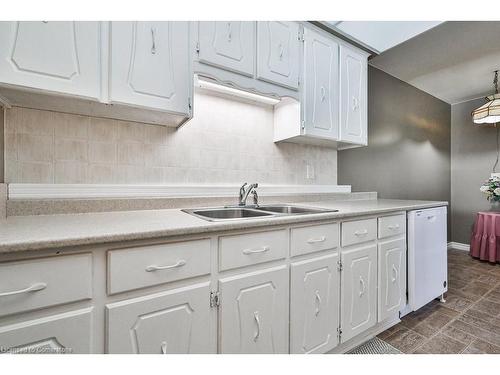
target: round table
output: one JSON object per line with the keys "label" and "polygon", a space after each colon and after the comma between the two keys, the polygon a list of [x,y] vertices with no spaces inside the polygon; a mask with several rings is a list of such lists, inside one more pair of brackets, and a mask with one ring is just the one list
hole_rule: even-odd
{"label": "round table", "polygon": [[470,253],[472,257],[491,262],[500,262],[500,212],[478,212],[471,237],[470,246]]}

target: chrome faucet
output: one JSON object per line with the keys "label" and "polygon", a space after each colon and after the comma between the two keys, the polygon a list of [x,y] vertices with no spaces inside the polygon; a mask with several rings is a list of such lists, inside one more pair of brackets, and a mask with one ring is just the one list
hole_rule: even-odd
{"label": "chrome faucet", "polygon": [[240,206],[244,206],[246,205],[246,201],[249,195],[253,192],[254,194],[254,204],[256,204],[257,206],[258,198],[257,194],[255,190],[258,186],[258,183],[254,183],[248,186],[248,188],[244,188],[248,185],[245,183],[240,187],[239,194],[239,201],[238,205]]}

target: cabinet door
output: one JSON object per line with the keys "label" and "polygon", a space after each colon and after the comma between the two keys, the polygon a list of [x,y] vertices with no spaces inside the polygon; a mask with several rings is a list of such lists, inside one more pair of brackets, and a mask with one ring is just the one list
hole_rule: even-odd
{"label": "cabinet door", "polygon": [[346,341],[376,324],[377,320],[377,251],[376,244],[365,247],[357,248],[343,252],[341,256],[342,260],[343,269],[341,277],[342,293],[341,306],[341,316],[342,342]]}
{"label": "cabinet door", "polygon": [[15,85],[59,93],[68,94],[96,99],[100,99],[101,71],[100,51],[101,47],[100,22],[40,21],[28,21],[26,22],[0,22],[0,83]]}
{"label": "cabinet door", "polygon": [[117,103],[122,103],[189,115],[190,110],[189,106],[193,76],[190,67],[191,61],[189,51],[189,22],[169,22],[163,21],[157,22],[142,21],[138,22],[111,22],[110,101]]}
{"label": "cabinet door", "polygon": [[291,267],[291,290],[290,313],[290,353],[324,353],[334,348],[338,343],[337,329],[339,325],[339,301],[340,279],[337,261],[339,257],[337,253],[322,257],[294,263]]}
{"label": "cabinet door", "polygon": [[310,135],[334,140],[338,139],[339,109],[339,46],[333,39],[306,28],[304,31],[304,108],[303,118],[304,116],[305,133]]}
{"label": "cabinet door", "polygon": [[298,89],[299,67],[300,63],[299,58],[300,47],[301,43],[299,39],[299,24],[294,22],[268,21],[260,21],[257,25],[257,78],[294,89]]}
{"label": "cabinet door", "polygon": [[221,303],[220,312],[220,347],[222,353],[238,353],[245,354],[262,353],[288,353],[288,313],[289,309],[288,288],[288,271],[285,265],[265,270],[226,278],[220,280]]}
{"label": "cabinet door", "polygon": [[341,74],[340,83],[341,88],[340,137],[342,141],[360,144],[367,144],[367,57],[359,52],[346,46],[341,46],[340,61],[341,66],[340,70]]}
{"label": "cabinet door", "polygon": [[37,353],[41,354],[54,353],[83,354],[92,352],[92,308],[87,308],[79,310],[28,321],[13,324],[5,326],[0,326],[0,348],[17,353]]}
{"label": "cabinet door", "polygon": [[406,270],[405,254],[406,242],[404,237],[397,239],[378,243],[378,280],[379,290],[378,313],[378,321],[380,322],[389,317],[397,314],[404,305],[406,293],[406,277],[405,268]]}
{"label": "cabinet door", "polygon": [[198,40],[198,55],[201,62],[229,70],[249,76],[254,76],[255,46],[255,22],[245,21],[199,21]]}
{"label": "cabinet door", "polygon": [[215,334],[212,334],[212,321],[210,311],[210,290],[209,283],[202,283],[165,292],[115,303],[107,305],[108,336],[107,349],[109,353],[161,354],[210,353],[216,353]]}

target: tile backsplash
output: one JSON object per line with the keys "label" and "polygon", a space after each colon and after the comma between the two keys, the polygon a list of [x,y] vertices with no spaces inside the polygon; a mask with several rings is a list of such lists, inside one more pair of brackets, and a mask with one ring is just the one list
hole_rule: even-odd
{"label": "tile backsplash", "polygon": [[[245,181],[256,181],[269,184],[337,184],[337,150],[322,147],[287,143],[273,144],[273,108],[195,92],[195,97],[194,118],[179,129],[121,121],[15,107],[7,110],[5,125],[5,180],[9,183],[45,183],[128,184],[239,183]],[[308,164],[314,169],[314,179],[305,178]]]}

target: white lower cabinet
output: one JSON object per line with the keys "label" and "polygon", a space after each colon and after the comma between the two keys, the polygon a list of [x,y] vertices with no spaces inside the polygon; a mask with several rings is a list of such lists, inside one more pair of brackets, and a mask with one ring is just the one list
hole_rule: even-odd
{"label": "white lower cabinet", "polygon": [[263,270],[221,279],[220,284],[221,301],[219,318],[220,322],[220,353],[289,353],[288,336],[289,324],[288,268],[284,265]]}
{"label": "white lower cabinet", "polygon": [[292,263],[291,268],[290,320],[290,353],[325,353],[338,345],[339,308],[340,274],[338,267],[338,253],[303,261]]}
{"label": "white lower cabinet", "polygon": [[406,269],[405,254],[406,242],[404,237],[378,243],[378,262],[379,276],[378,283],[379,287],[378,316],[378,321],[380,322],[393,315],[397,314],[404,305],[406,292]]}
{"label": "white lower cabinet", "polygon": [[375,325],[377,321],[377,244],[372,244],[366,246],[343,250],[341,255],[342,261],[342,266],[341,283],[342,287],[341,308],[341,316],[342,342],[346,341],[360,333]]}
{"label": "white lower cabinet", "polygon": [[20,322],[0,327],[0,352],[8,350],[13,353],[41,354],[54,353],[83,354],[88,353],[92,353],[92,307],[50,316],[32,320]]}
{"label": "white lower cabinet", "polygon": [[216,353],[216,342],[213,337],[210,302],[210,283],[206,282],[155,294],[106,305],[108,329],[107,348],[108,353],[165,354],[202,353]]}

